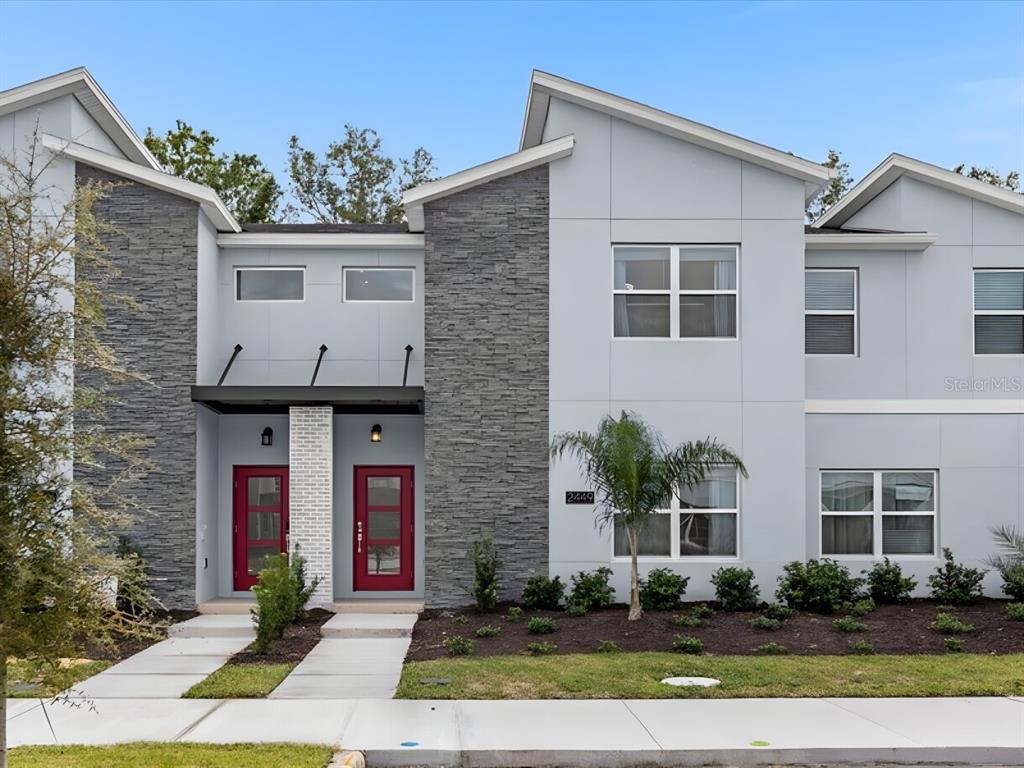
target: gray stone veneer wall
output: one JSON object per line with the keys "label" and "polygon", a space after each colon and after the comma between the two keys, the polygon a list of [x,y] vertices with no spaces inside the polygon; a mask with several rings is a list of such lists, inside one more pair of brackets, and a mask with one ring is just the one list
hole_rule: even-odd
{"label": "gray stone veneer wall", "polygon": [[[119,403],[108,408],[109,430],[139,433],[150,441],[147,453],[155,468],[126,492],[139,504],[134,526],[127,534],[141,548],[154,594],[167,608],[189,608],[195,605],[195,511],[196,419],[189,388],[196,376],[196,287],[198,204],[79,164],[76,173],[79,183],[92,179],[119,183],[95,208],[96,217],[118,229],[105,237],[110,259],[121,272],[110,287],[135,298],[139,307],[107,306],[105,338],[129,370],[146,376],[151,383],[117,384],[112,393]],[[103,475],[75,466],[76,475],[104,479]],[[89,375],[76,371],[77,380],[88,381]]]}
{"label": "gray stone veneer wall", "polygon": [[466,550],[482,533],[492,532],[501,558],[501,598],[518,597],[527,576],[548,571],[548,371],[549,192],[548,171],[546,164],[425,205],[425,598],[427,606],[456,606],[472,602],[473,567]]}

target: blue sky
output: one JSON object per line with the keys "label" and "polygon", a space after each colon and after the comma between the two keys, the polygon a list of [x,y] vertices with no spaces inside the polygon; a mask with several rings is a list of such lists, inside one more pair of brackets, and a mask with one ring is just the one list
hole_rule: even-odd
{"label": "blue sky", "polygon": [[641,101],[759,142],[820,161],[831,146],[841,150],[858,179],[893,150],[948,167],[960,162],[1024,171],[1024,3],[889,3],[501,4],[155,3],[24,3],[6,1],[0,33],[0,89],[85,64],[140,134],[149,126],[162,132],[179,117],[220,137],[222,150],[258,153],[283,182],[288,136],[298,134],[306,146],[322,150],[347,122],[377,129],[390,155],[406,155],[421,144],[434,153],[440,173],[449,173],[516,150],[531,68],[536,67]]}

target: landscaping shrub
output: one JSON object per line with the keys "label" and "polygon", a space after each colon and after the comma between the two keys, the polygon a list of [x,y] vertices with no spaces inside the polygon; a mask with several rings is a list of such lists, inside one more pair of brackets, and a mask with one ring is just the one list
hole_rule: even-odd
{"label": "landscaping shrub", "polygon": [[587,611],[612,605],[615,590],[608,583],[613,571],[607,567],[601,567],[593,571],[581,571],[571,577],[572,587],[568,600],[569,604],[583,606]]}
{"label": "landscaping shrub", "polygon": [[667,568],[656,568],[649,571],[647,580],[641,582],[639,593],[640,604],[643,609],[657,611],[673,610],[679,607],[682,597],[686,590],[689,579]]}
{"label": "landscaping shrub", "polygon": [[673,640],[672,645],[672,650],[677,652],[689,654],[702,654],[704,651],[704,645],[700,639],[690,636],[677,635]]}
{"label": "landscaping shrub", "polygon": [[766,604],[762,612],[765,617],[778,620],[783,621],[793,616],[797,611],[785,605],[778,603]]}
{"label": "landscaping shrub", "polygon": [[252,649],[259,654],[264,654],[270,651],[274,643],[283,637],[286,628],[300,616],[307,601],[319,583],[319,579],[315,579],[308,586],[305,582],[304,559],[296,552],[290,562],[287,554],[283,553],[271,559],[267,567],[260,571],[257,584],[252,589],[256,597],[256,606],[252,611],[256,634]]}
{"label": "landscaping shrub", "polygon": [[784,646],[775,642],[769,642],[758,647],[754,650],[758,653],[766,655],[783,655],[788,654],[788,649]]}
{"label": "landscaping shrub", "polygon": [[576,618],[584,616],[588,613],[587,609],[582,605],[574,603],[570,603],[565,610],[566,615],[573,618]]}
{"label": "landscaping shrub", "polygon": [[712,617],[715,612],[708,604],[696,604],[691,608],[690,613],[694,617],[700,619],[706,619]]}
{"label": "landscaping shrub", "polygon": [[692,628],[700,626],[702,623],[701,619],[691,614],[687,615],[681,615],[673,617],[672,622],[676,626],[688,628]]}
{"label": "landscaping shrub", "polygon": [[492,625],[485,625],[476,629],[475,633],[476,637],[485,638],[497,636],[500,632],[500,628]]}
{"label": "landscaping shrub", "polygon": [[453,622],[457,624],[464,625],[468,624],[469,620],[465,615],[460,614],[453,617]]}
{"label": "landscaping shrub", "polygon": [[859,596],[863,580],[853,577],[845,566],[826,558],[819,560],[811,560],[806,563],[794,561],[784,566],[784,573],[779,579],[779,586],[776,593],[777,599],[792,608],[824,614],[832,613],[845,603],[854,602]]}
{"label": "landscaping shrub", "polygon": [[931,625],[932,629],[942,634],[961,634],[973,632],[975,628],[974,625],[964,622],[954,615],[947,612],[938,612],[934,620]]}
{"label": "landscaping shrub", "polygon": [[761,630],[774,631],[780,628],[782,622],[778,619],[777,619],[762,615],[751,620],[750,624],[752,628]]}
{"label": "landscaping shrub", "polygon": [[528,631],[533,634],[547,634],[555,632],[557,628],[556,624],[552,619],[545,617],[534,617],[529,620],[528,627]]}
{"label": "landscaping shrub", "polygon": [[1012,603],[1006,606],[1007,618],[1011,621],[1024,621],[1024,603]]}
{"label": "landscaping shrub", "polygon": [[524,587],[522,598],[523,606],[529,609],[540,609],[557,610],[564,596],[565,586],[558,575],[551,579],[547,575],[539,574],[529,578]]}
{"label": "landscaping shrub", "polygon": [[868,630],[868,626],[852,616],[844,616],[833,621],[833,625],[838,631],[845,632],[860,632]]}
{"label": "landscaping shrub", "polygon": [[722,608],[727,611],[742,611],[755,609],[759,599],[759,588],[754,579],[754,572],[750,569],[731,567],[721,567],[711,575],[711,582],[715,586],[716,598]]}
{"label": "landscaping shrub", "polygon": [[1004,593],[1014,600],[1020,601],[1024,601],[1024,563],[1013,563],[1000,569],[1000,574],[1003,580],[1002,589]]}
{"label": "landscaping shrub", "polygon": [[946,637],[944,640],[944,644],[947,652],[954,653],[959,653],[964,651],[964,643],[962,639],[953,637]]}
{"label": "landscaping shrub", "polygon": [[475,647],[475,643],[472,639],[462,636],[449,636],[442,641],[450,656],[465,656],[473,654]]}
{"label": "landscaping shrub", "polygon": [[117,610],[133,616],[138,616],[146,612],[149,608],[147,596],[147,578],[141,548],[126,536],[122,535],[118,537],[117,555],[124,562],[124,569],[118,578],[115,601]]}
{"label": "landscaping shrub", "polygon": [[858,618],[868,615],[875,610],[876,606],[874,602],[871,598],[864,598],[846,606],[845,609],[851,616]]}
{"label": "landscaping shrub", "polygon": [[861,639],[863,640],[858,640],[851,645],[851,651],[857,655],[873,655],[875,651],[873,644],[869,641]]}
{"label": "landscaping shrub", "polygon": [[616,642],[608,640],[600,640],[598,648],[598,652],[603,653],[618,653],[620,650]]}
{"label": "landscaping shrub", "polygon": [[510,622],[514,622],[521,618],[523,614],[523,609],[518,606],[509,606],[505,619]]}
{"label": "landscaping shrub", "polygon": [[527,652],[531,655],[535,656],[552,654],[557,648],[556,644],[549,642],[532,642],[527,645]]}
{"label": "landscaping shrub", "polygon": [[932,591],[932,595],[937,601],[954,605],[962,605],[977,602],[982,598],[982,580],[984,576],[984,571],[959,564],[955,561],[952,551],[948,548],[943,548],[944,565],[936,569],[934,573],[927,579]]}
{"label": "landscaping shrub", "polygon": [[479,611],[493,611],[497,605],[498,587],[498,571],[501,564],[491,535],[487,534],[473,544],[470,551],[474,566],[474,577],[473,594],[476,606]]}
{"label": "landscaping shrub", "polygon": [[869,571],[865,571],[868,591],[875,603],[897,603],[908,599],[911,593],[917,584],[916,580],[904,576],[899,564],[891,563],[888,557],[884,557],[882,562],[876,563]]}

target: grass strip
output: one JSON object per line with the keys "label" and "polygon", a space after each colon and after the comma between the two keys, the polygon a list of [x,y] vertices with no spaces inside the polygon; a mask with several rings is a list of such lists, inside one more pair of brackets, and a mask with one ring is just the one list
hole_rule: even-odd
{"label": "grass strip", "polygon": [[233,664],[222,666],[202,681],[193,686],[183,694],[182,698],[209,699],[248,698],[265,698],[294,668],[296,663],[249,663],[245,664]]}
{"label": "grass strip", "polygon": [[333,750],[326,746],[279,744],[212,745],[180,743],[133,743],[111,746],[20,747],[12,750],[9,757],[10,768],[284,768],[325,768],[332,757]]}
{"label": "grass strip", "polygon": [[[670,653],[606,653],[536,657],[504,656],[406,662],[395,698],[416,699],[602,699],[631,698],[847,697],[1003,696],[1024,694],[1024,654],[1000,655],[974,654],[839,656],[690,656]],[[722,684],[713,688],[675,688],[659,682],[670,676],[698,676],[718,678]],[[448,684],[436,684],[438,679],[448,680]]]}

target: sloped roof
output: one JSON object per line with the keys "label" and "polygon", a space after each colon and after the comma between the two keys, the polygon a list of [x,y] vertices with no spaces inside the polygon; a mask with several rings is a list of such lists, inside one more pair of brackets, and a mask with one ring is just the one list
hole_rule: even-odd
{"label": "sloped roof", "polygon": [[904,175],[996,206],[1017,213],[1024,214],[1024,196],[910,157],[893,153],[867,175],[846,195],[814,222],[813,227],[820,228],[824,226],[840,227],[899,178]]}
{"label": "sloped roof", "polygon": [[539,144],[542,138],[550,97],[554,96],[647,128],[801,179],[807,184],[808,199],[837,172],[816,162],[754,142],[634,101],[538,70],[533,70],[520,147],[524,150]]}
{"label": "sloped roof", "polygon": [[68,71],[0,92],[0,115],[27,108],[71,93],[106,133],[125,156],[134,162],[155,170],[160,170],[160,165],[128,123],[85,68],[79,67]]}

